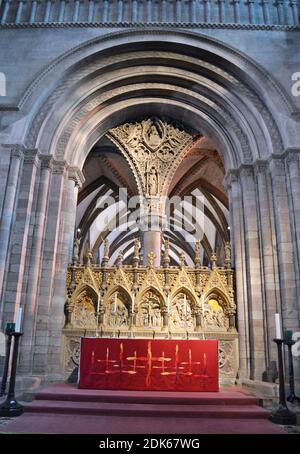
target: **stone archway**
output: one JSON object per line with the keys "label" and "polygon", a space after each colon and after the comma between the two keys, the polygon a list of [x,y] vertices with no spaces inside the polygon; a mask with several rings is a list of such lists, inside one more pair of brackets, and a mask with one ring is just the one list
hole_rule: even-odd
{"label": "stone archway", "polygon": [[[23,340],[20,366],[23,373],[39,373],[52,376],[60,373],[58,335],[62,326],[65,283],[64,277],[70,255],[78,187],[83,181],[81,169],[93,144],[112,127],[134,118],[138,112],[159,115],[166,112],[175,120],[180,120],[214,140],[223,159],[227,173],[226,181],[230,203],[231,223],[237,281],[237,297],[239,320],[241,377],[259,379],[274,355],[272,342],[273,318],[275,311],[281,311],[285,327],[299,328],[299,314],[297,299],[300,284],[296,278],[299,256],[299,232],[292,229],[294,208],[289,212],[289,204],[300,205],[295,195],[300,192],[298,150],[284,150],[284,133],[274,119],[276,103],[280,103],[283,111],[288,110],[288,102],[269,76],[240,54],[212,39],[187,34],[158,32],[154,40],[152,35],[142,37],[137,33],[110,36],[85,44],[67,55],[65,61],[54,62],[53,67],[59,68],[60,77],[46,99],[37,102],[26,131],[24,145],[17,147],[13,153],[15,186],[20,171],[20,180],[16,211],[18,220],[14,227],[11,243],[21,243],[19,248],[8,250],[8,239],[3,232],[4,244],[1,259],[6,263],[19,264],[3,280],[5,287],[1,297],[5,300],[2,324],[11,308],[23,303],[26,308],[24,327],[27,333]],[[43,90],[51,71],[50,67],[40,78],[38,90]],[[30,88],[23,99],[24,111],[31,108]],[[147,50],[141,50],[142,39],[148,42]],[[266,100],[263,91],[267,86],[270,93]],[[174,39],[178,46],[175,52],[171,44]],[[109,57],[106,50],[110,48],[114,50]],[[31,234],[30,226],[33,221],[35,226]],[[291,253],[296,259],[292,267]],[[128,46],[124,48],[125,35]],[[141,69],[147,63],[141,77]]]}

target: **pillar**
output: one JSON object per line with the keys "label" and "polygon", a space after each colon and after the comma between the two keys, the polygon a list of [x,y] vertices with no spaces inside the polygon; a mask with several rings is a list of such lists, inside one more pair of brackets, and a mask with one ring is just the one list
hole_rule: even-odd
{"label": "pillar", "polygon": [[250,356],[250,378],[256,380],[262,380],[262,373],[267,369],[266,356],[266,344],[264,318],[265,320],[263,287],[262,278],[261,247],[259,235],[257,203],[257,195],[256,191],[253,166],[242,166],[240,173],[240,178],[242,190],[244,239],[245,243],[246,271],[246,287],[248,303],[248,307]]}
{"label": "pillar", "polygon": [[61,357],[62,340],[61,331],[64,321],[64,310],[66,283],[66,275],[68,263],[71,263],[72,255],[73,237],[75,225],[77,203],[78,189],[84,181],[83,175],[79,168],[75,167],[68,167],[67,173],[64,180],[64,189],[61,210],[61,223],[59,227],[59,238],[55,268],[55,274],[53,284],[53,293],[49,312],[48,325],[49,344],[48,351],[48,371],[51,377],[60,376],[62,370]]}
{"label": "pillar", "polygon": [[[5,271],[7,271],[7,259],[9,246],[9,242],[14,216],[14,211],[16,200],[16,196],[18,192],[18,181],[23,155],[22,147],[18,145],[12,145],[11,148],[8,167],[8,174],[5,188],[3,188],[3,206],[1,214],[0,233],[0,296],[2,295],[5,276]],[[2,311],[5,304],[1,304]],[[1,314],[0,319],[1,321]]]}
{"label": "pillar", "polygon": [[[36,180],[36,176],[38,164],[38,156],[39,154],[37,150],[24,150],[24,159],[16,205],[14,222],[10,250],[5,265],[8,269],[5,286],[5,291],[3,291],[4,307],[4,311],[2,323],[4,324],[8,321],[13,321],[21,301],[22,295],[26,293],[26,284],[24,281],[24,272],[28,249],[29,230],[33,203],[34,199],[34,191]],[[13,174],[16,175],[17,171],[16,169]],[[16,164],[16,168],[20,164]]]}
{"label": "pillar", "polygon": [[46,225],[46,218],[48,206],[48,196],[52,162],[52,156],[46,155],[39,155],[40,164],[39,181],[37,187],[36,205],[33,215],[34,220],[32,228],[33,229],[32,240],[29,257],[29,263],[27,273],[27,281],[26,292],[22,301],[22,305],[24,308],[24,318],[23,327],[24,335],[22,339],[21,352],[19,371],[22,373],[30,372],[32,368],[33,352],[33,342],[35,334],[38,301],[37,297],[38,291],[38,287],[41,274],[41,268],[43,257],[43,251],[44,237]]}
{"label": "pillar", "polygon": [[226,175],[227,184],[227,188],[229,199],[229,205],[231,233],[231,242],[233,254],[233,258],[234,266],[236,271],[235,275],[236,279],[236,295],[237,313],[238,321],[237,325],[239,336],[239,378],[249,378],[250,374],[250,349],[248,340],[249,336],[248,298],[246,290],[246,264],[243,219],[242,195],[238,172],[233,170]]}

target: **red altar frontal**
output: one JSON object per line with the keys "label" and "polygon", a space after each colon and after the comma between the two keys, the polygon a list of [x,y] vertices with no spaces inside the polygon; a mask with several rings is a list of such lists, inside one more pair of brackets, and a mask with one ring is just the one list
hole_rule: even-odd
{"label": "red altar frontal", "polygon": [[95,389],[175,391],[218,391],[218,340],[162,340],[130,339],[82,338],[81,344],[79,388]]}

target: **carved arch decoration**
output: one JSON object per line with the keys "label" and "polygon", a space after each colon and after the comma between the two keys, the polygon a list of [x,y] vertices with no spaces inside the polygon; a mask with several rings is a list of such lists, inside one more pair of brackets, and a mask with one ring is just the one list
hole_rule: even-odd
{"label": "carved arch decoration", "polygon": [[[183,46],[183,39],[192,48],[197,46],[204,49],[205,53],[214,52],[224,60],[228,59],[228,67],[230,68],[237,62],[238,74],[244,71],[248,85],[240,83],[239,79],[234,80],[235,88],[248,97],[251,95],[251,100],[264,115],[266,124],[270,125],[272,130],[272,135],[279,146],[281,146],[278,131],[270,113],[256,92],[250,93],[250,88],[254,83],[252,79],[265,80],[268,87],[273,95],[274,100],[279,98],[284,110],[293,111],[293,106],[286,94],[274,81],[265,70],[240,52],[230,47],[225,45],[217,40],[188,31],[178,31],[146,30],[148,31],[128,31],[121,33],[111,33],[99,38],[94,38],[72,49],[61,56],[50,64],[45,69],[32,84],[25,93],[20,105],[24,104],[31,96],[37,86],[41,85],[41,81],[52,71],[62,72],[59,66],[63,61],[67,61],[70,67],[56,88],[55,93],[49,96],[49,102],[41,114],[41,118],[35,118],[25,141],[32,146],[36,146],[35,141],[41,126],[45,119],[53,104],[59,97],[58,93],[62,93],[62,87],[67,89],[79,80],[94,68],[99,68],[99,61],[94,62],[91,58],[85,65],[79,65],[81,54],[85,55],[91,55],[94,51],[96,59],[101,59],[101,49],[106,46],[115,46],[129,38],[136,37],[136,41],[139,42],[145,34],[153,36],[153,40],[167,41],[169,36],[177,38],[178,46]],[[217,69],[219,74],[225,74],[224,65],[224,61],[222,67]],[[214,65],[204,60],[202,64],[208,67]],[[74,67],[70,68],[73,63]],[[269,91],[265,88],[265,92]]]}
{"label": "carved arch decoration", "polygon": [[203,310],[203,325],[205,329],[216,331],[228,331],[230,326],[230,322],[229,317],[231,314],[231,306],[230,302],[226,296],[218,289],[214,289],[205,297],[202,312]]}
{"label": "carved arch decoration", "polygon": [[170,330],[173,331],[179,330],[190,331],[194,331],[196,324],[195,315],[198,307],[198,303],[196,295],[189,288],[185,287],[180,287],[182,288],[177,288],[175,292],[171,294],[170,299],[169,318]]}
{"label": "carved arch decoration", "polygon": [[94,289],[88,285],[83,285],[76,290],[72,296],[71,303],[73,308],[72,312],[71,323],[74,328],[89,329],[96,329],[97,326],[96,313],[98,297],[98,293]]}
{"label": "carved arch decoration", "polygon": [[129,164],[135,176],[139,189],[140,194],[147,197],[167,195],[167,189],[174,173],[184,156],[195,141],[201,137],[199,134],[195,140],[190,134],[174,125],[163,121],[157,117],[150,117],[138,122],[126,123],[109,130],[106,135],[117,147],[122,153]]}
{"label": "carved arch decoration", "polygon": [[104,312],[104,324],[108,327],[114,329],[128,329],[130,322],[130,318],[131,306],[132,302],[131,297],[126,288],[121,285],[117,285],[110,289],[105,296],[103,300],[102,305]]}

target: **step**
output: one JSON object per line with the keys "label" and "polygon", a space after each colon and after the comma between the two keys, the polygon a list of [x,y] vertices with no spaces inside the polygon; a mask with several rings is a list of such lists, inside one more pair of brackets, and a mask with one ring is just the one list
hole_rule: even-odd
{"label": "step", "polygon": [[241,405],[228,405],[224,406],[216,405],[194,405],[156,404],[132,404],[93,402],[56,401],[52,400],[36,400],[30,404],[25,409],[26,413],[45,413],[95,415],[139,416],[189,417],[206,418],[226,418],[251,419],[255,418],[262,419],[266,419],[269,413],[264,409],[255,405],[239,406]]}
{"label": "step", "polygon": [[253,396],[248,396],[237,392],[201,393],[156,392],[152,391],[146,392],[132,391],[98,390],[87,390],[74,388],[74,390],[69,391],[62,389],[49,388],[36,393],[35,400],[73,401],[74,402],[107,402],[156,404],[169,403],[188,405],[193,405],[197,404],[204,405],[247,405],[258,405],[258,399]]}

